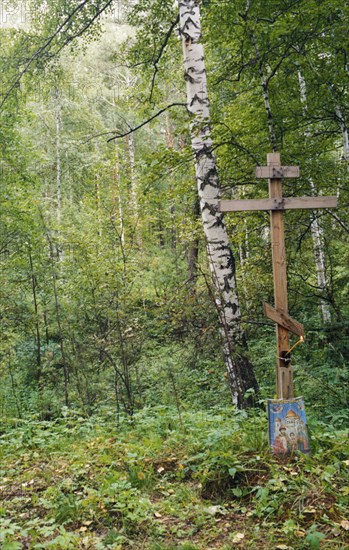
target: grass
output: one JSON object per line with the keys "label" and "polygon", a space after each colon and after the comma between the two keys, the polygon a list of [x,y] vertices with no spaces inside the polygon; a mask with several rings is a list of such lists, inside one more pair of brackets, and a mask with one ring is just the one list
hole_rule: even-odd
{"label": "grass", "polygon": [[288,460],[275,458],[269,452],[266,438],[267,422],[264,413],[247,414],[226,409],[202,413],[184,412],[180,424],[174,411],[163,408],[140,411],[131,424],[125,419],[118,428],[110,414],[86,419],[72,412],[54,422],[40,422],[35,420],[4,422],[0,443],[1,462],[0,477],[0,540],[2,550],[25,549],[116,549],[185,550],[246,548],[285,549],[349,548],[349,445],[347,431],[335,432],[327,426],[319,424],[313,426],[311,438],[312,456],[294,455]]}

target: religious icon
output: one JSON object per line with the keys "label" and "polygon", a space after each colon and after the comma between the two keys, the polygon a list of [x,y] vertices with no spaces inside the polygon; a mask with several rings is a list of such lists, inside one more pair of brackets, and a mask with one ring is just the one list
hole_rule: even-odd
{"label": "religious icon", "polygon": [[272,451],[276,454],[288,454],[296,452],[298,450],[304,453],[309,453],[309,447],[304,403],[302,397],[286,400],[268,400],[269,432],[269,441]]}

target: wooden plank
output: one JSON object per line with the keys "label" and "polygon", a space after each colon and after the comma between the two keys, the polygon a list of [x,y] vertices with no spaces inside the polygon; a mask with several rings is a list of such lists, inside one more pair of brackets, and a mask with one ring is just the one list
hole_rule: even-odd
{"label": "wooden plank", "polygon": [[304,197],[283,197],[279,203],[274,209],[283,209],[287,210],[292,209],[306,209],[329,208],[336,208],[338,200],[336,196],[330,196],[310,197],[306,196]]}
{"label": "wooden plank", "polygon": [[243,211],[258,211],[263,210],[267,211],[272,209],[273,205],[273,201],[270,199],[248,199],[246,200],[223,200],[219,201],[218,206],[219,211],[224,212],[229,212],[236,211],[234,212]]}
{"label": "wooden plank", "polygon": [[232,200],[223,200],[218,202],[218,210],[222,212],[255,211],[279,211],[295,209],[306,209],[329,208],[333,208],[337,206],[338,198],[334,196],[324,197],[283,197],[281,196],[276,198],[262,199]]}
{"label": "wooden plank", "polygon": [[291,317],[289,315],[282,312],[278,311],[267,303],[263,303],[263,310],[265,315],[276,323],[282,326],[290,332],[300,336],[304,337],[304,328],[303,324],[302,324]]}
{"label": "wooden plank", "polygon": [[258,178],[292,178],[299,177],[299,166],[287,166],[273,165],[268,166],[260,166],[255,168],[255,177]]}

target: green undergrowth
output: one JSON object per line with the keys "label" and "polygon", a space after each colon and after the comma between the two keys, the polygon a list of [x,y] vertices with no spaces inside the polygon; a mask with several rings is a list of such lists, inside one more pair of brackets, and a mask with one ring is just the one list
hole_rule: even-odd
{"label": "green undergrowth", "polygon": [[349,451],[348,432],[335,430],[324,424],[318,423],[310,424],[312,456],[299,454],[281,459],[272,456],[268,449],[266,416],[262,411],[241,412],[227,408],[200,412],[183,412],[180,417],[170,408],[154,408],[138,412],[131,421],[125,418],[117,425],[112,413],[86,418],[67,410],[55,421],[45,422],[30,418],[26,420],[3,420],[1,427],[0,450],[0,542],[2,550],[29,549],[116,549],[185,550],[245,548],[286,549],[349,548]]}

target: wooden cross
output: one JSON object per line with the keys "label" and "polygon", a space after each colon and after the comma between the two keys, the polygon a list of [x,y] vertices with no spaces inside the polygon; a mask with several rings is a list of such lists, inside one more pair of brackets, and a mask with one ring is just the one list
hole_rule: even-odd
{"label": "wooden cross", "polygon": [[333,196],[327,197],[283,197],[282,192],[282,179],[299,177],[299,166],[281,166],[280,153],[269,153],[267,157],[267,166],[257,167],[254,174],[258,178],[267,178],[269,182],[269,199],[237,200],[223,200],[219,202],[219,210],[223,212],[242,211],[270,211],[270,218],[275,308],[267,304],[263,304],[265,315],[276,323],[277,346],[276,386],[278,399],[290,399],[294,398],[293,381],[293,375],[290,363],[289,331],[304,339],[304,329],[303,325],[289,316],[288,311],[286,258],[284,227],[284,211],[291,209],[301,209],[332,208],[337,206],[337,197]]}

